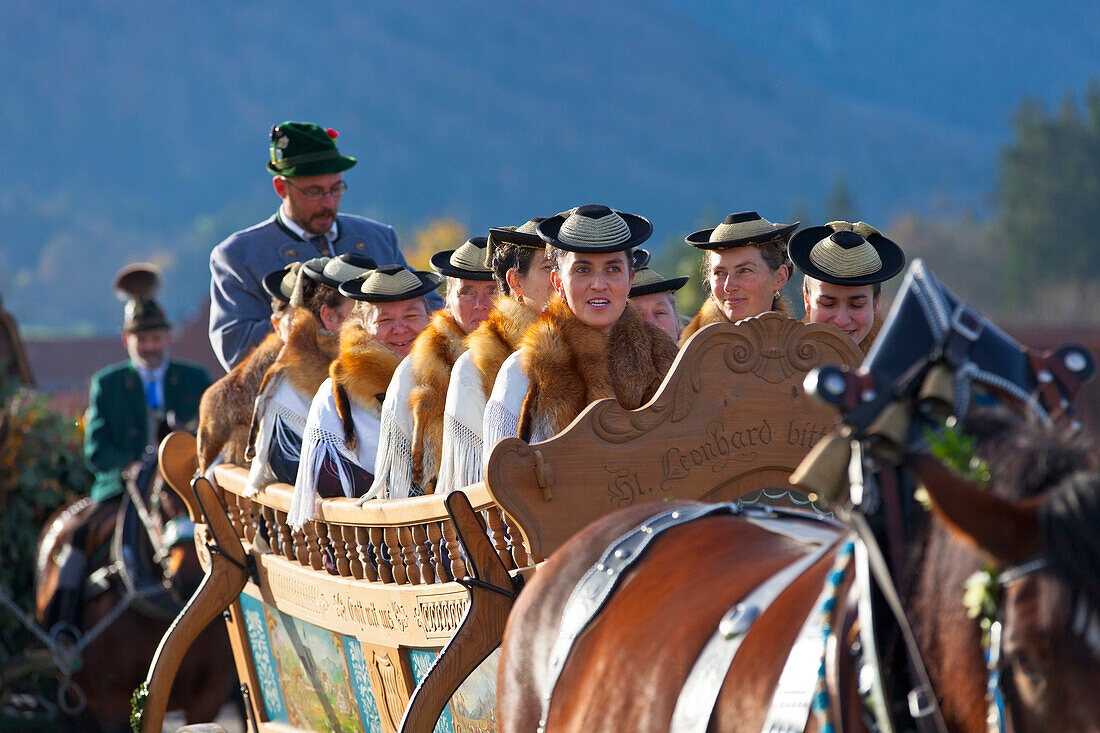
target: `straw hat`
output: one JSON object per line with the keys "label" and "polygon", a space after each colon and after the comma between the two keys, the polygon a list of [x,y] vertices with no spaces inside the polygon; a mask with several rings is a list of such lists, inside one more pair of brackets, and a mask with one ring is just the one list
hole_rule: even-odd
{"label": "straw hat", "polygon": [[443,276],[466,280],[485,281],[490,281],[494,280],[492,269],[486,265],[487,238],[478,236],[469,238],[463,245],[456,249],[438,252],[430,258],[430,267]]}
{"label": "straw hat", "polygon": [[737,247],[762,244],[786,238],[799,226],[800,222],[789,224],[775,224],[761,217],[755,212],[743,212],[728,215],[721,224],[714,228],[701,230],[688,235],[685,239],[686,243],[702,249],[721,250]]}
{"label": "straw hat", "polygon": [[789,243],[788,252],[793,262],[805,275],[830,283],[848,286],[868,285],[883,282],[897,275],[905,265],[905,254],[898,245],[881,234],[878,230],[864,222],[855,223],[836,221],[823,226],[808,228],[796,234]]}
{"label": "straw hat", "polygon": [[636,268],[633,284],[627,297],[632,298],[662,292],[676,292],[690,280],[689,276],[682,276],[665,279],[657,272],[647,267]]}
{"label": "straw hat", "polygon": [[637,215],[616,211],[602,205],[584,205],[544,220],[537,225],[537,233],[548,244],[565,251],[589,253],[610,253],[627,250],[645,242],[652,233],[652,226],[648,219]]}
{"label": "straw hat", "polygon": [[543,221],[544,217],[535,217],[518,227],[498,227],[490,228],[487,243],[484,262],[487,267],[491,267],[494,253],[500,245],[508,245],[533,249],[544,249],[546,244],[537,234],[537,225]]}
{"label": "straw hat", "polygon": [[337,173],[347,170],[356,164],[355,157],[341,156],[335,144],[338,133],[330,128],[324,129],[313,123],[287,121],[271,128],[268,169],[271,174],[301,177]]}
{"label": "straw hat", "polygon": [[270,297],[285,303],[289,303],[297,281],[302,264],[301,262],[293,262],[266,275],[262,281],[263,287]]}
{"label": "straw hat", "polygon": [[435,290],[442,283],[442,278],[434,273],[422,271],[415,271],[401,265],[385,265],[341,284],[338,291],[349,298],[371,302],[393,302],[421,297]]}
{"label": "straw hat", "polygon": [[365,255],[353,253],[339,255],[335,257],[322,257],[314,258],[303,263],[300,273],[315,281],[333,288],[338,288],[341,283],[360,276],[377,267],[376,261]]}

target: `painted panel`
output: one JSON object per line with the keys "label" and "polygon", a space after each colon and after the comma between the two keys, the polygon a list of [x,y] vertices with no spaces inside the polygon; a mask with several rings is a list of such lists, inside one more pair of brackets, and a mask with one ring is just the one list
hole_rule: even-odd
{"label": "painted panel", "polygon": [[246,594],[241,594],[240,599],[254,664],[260,684],[262,699],[270,721],[289,723],[282,695],[278,669],[272,654],[265,619],[264,603]]}

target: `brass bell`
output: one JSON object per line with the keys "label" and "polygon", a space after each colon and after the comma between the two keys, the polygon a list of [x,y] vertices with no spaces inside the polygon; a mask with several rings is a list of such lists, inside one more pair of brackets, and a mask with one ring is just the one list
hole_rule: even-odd
{"label": "brass bell", "polygon": [[790,483],[806,491],[815,493],[831,504],[836,504],[844,499],[848,485],[848,469],[851,456],[850,438],[846,430],[842,432],[833,431],[819,441],[790,476]]}

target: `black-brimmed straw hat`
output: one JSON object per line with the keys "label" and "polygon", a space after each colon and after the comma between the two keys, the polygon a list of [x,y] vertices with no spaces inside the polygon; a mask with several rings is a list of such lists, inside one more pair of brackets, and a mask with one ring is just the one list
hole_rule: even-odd
{"label": "black-brimmed straw hat", "polygon": [[341,156],[335,144],[338,133],[331,128],[325,129],[313,123],[287,121],[271,127],[268,170],[272,174],[293,177],[301,177],[337,173],[347,170],[356,164],[355,157]]}
{"label": "black-brimmed straw hat", "polygon": [[485,264],[487,247],[487,238],[478,236],[469,239],[457,249],[438,252],[430,258],[430,267],[443,276],[466,280],[485,281],[490,281],[494,279],[492,269]]}
{"label": "black-brimmed straw hat", "polygon": [[435,290],[442,282],[442,278],[434,273],[423,271],[415,271],[401,265],[394,264],[380,267],[356,278],[342,283],[339,287],[340,293],[352,299],[373,302],[393,302],[411,299],[425,295]]}
{"label": "black-brimmed straw hat", "polygon": [[302,262],[293,262],[266,275],[262,281],[263,287],[270,297],[283,303],[289,303],[299,276]]}
{"label": "black-brimmed straw hat", "polygon": [[638,246],[647,240],[652,232],[652,226],[648,219],[637,215],[616,211],[602,205],[584,205],[544,220],[537,225],[537,233],[547,244],[566,251],[586,253],[611,253],[625,250]]}
{"label": "black-brimmed straw hat", "polygon": [[864,222],[835,221],[822,226],[808,228],[796,234],[788,244],[788,253],[795,265],[807,276],[830,283],[847,286],[869,285],[886,281],[899,273],[905,265],[905,254],[898,245]]}
{"label": "black-brimmed straw hat", "polygon": [[504,245],[534,249],[545,249],[546,244],[537,233],[537,225],[543,221],[544,217],[535,217],[518,227],[498,227],[490,228],[485,253],[485,266],[491,267],[494,253],[499,246]]}
{"label": "black-brimmed straw hat", "polygon": [[306,261],[302,266],[301,273],[315,281],[335,289],[342,283],[360,276],[377,267],[377,263],[370,257],[356,253],[348,253],[332,257],[319,257]]}
{"label": "black-brimmed straw hat", "polygon": [[171,328],[163,310],[153,297],[159,289],[161,278],[161,269],[152,263],[140,262],[126,266],[115,275],[114,287],[119,296],[125,300],[123,326],[121,330],[125,333],[137,333],[145,331]]}
{"label": "black-brimmed straw hat", "polygon": [[665,279],[657,272],[647,267],[636,269],[633,284],[627,297],[631,298],[663,292],[675,292],[682,288],[689,280],[689,276],[682,276]]}
{"label": "black-brimmed straw hat", "polygon": [[737,247],[763,244],[787,238],[799,225],[800,221],[792,224],[775,224],[761,217],[755,212],[742,212],[728,215],[717,227],[696,231],[685,238],[686,243],[702,249],[713,250],[722,250]]}

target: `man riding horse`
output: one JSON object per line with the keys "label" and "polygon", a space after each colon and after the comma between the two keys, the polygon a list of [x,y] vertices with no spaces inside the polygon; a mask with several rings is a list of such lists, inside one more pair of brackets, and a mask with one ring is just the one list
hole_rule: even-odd
{"label": "man riding horse", "polygon": [[115,277],[115,287],[126,299],[122,337],[129,359],[101,369],[91,378],[88,409],[85,418],[84,454],[87,465],[96,474],[89,502],[69,542],[60,550],[58,586],[45,616],[47,629],[62,621],[79,628],[85,580],[89,532],[116,516],[124,490],[124,470],[155,452],[156,446],[169,429],[196,420],[202,392],[211,384],[208,374],[200,367],[168,358],[171,330],[163,310],[153,297],[160,281],[157,268],[143,263],[126,267]]}

